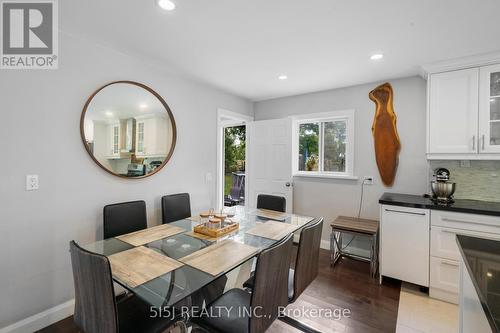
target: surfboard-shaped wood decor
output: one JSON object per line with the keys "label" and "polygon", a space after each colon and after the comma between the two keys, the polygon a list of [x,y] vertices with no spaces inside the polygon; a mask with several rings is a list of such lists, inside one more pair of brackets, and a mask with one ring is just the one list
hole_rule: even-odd
{"label": "surfboard-shaped wood decor", "polygon": [[397,117],[394,111],[393,104],[393,91],[392,87],[389,83],[385,83],[372,90],[369,94],[369,98],[376,103],[376,110],[372,128],[372,132],[374,139],[376,161],[382,181],[387,186],[392,186],[396,175],[399,159],[399,154],[401,146],[396,124],[397,122]]}

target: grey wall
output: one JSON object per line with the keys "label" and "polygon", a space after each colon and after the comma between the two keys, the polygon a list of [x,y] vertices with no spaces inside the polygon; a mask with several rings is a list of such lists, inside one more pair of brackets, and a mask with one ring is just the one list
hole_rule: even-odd
{"label": "grey wall", "polygon": [[[83,243],[91,242],[102,235],[102,208],[105,204],[129,200],[144,199],[147,203],[149,224],[154,225],[160,222],[160,195],[182,191],[190,192],[194,211],[209,207],[213,201],[214,185],[205,181],[206,172],[216,173],[216,107],[253,115],[253,103],[128,57],[120,53],[62,34],[60,40],[60,69],[52,71],[0,71],[0,113],[3,171],[0,176],[0,328],[69,300],[73,297],[73,285],[67,244],[73,239]],[[84,149],[79,135],[79,116],[87,97],[98,87],[108,82],[122,79],[136,80],[150,86],[166,99],[174,114],[178,131],[177,146],[171,161],[160,173],[143,180],[124,180],[107,174],[92,161]],[[38,174],[40,178],[40,191],[25,192],[25,174]]]}
{"label": "grey wall", "polygon": [[359,181],[296,177],[294,181],[294,212],[313,216],[318,215],[325,216],[323,239],[328,239],[329,231],[329,222],[339,215],[356,216],[358,210],[361,180],[366,176],[374,176],[375,184],[371,186],[365,186],[365,196],[362,217],[378,219],[378,199],[384,191],[421,194],[427,191],[428,173],[428,166],[425,155],[426,83],[420,76],[390,81],[394,90],[394,107],[398,117],[397,124],[402,146],[398,172],[393,188],[383,187],[376,167],[371,129],[375,109],[375,105],[368,97],[368,93],[380,83],[375,83],[259,102],[255,104],[255,120],[262,120],[278,118],[294,115],[349,109],[356,109],[355,157],[354,174],[360,177]]}

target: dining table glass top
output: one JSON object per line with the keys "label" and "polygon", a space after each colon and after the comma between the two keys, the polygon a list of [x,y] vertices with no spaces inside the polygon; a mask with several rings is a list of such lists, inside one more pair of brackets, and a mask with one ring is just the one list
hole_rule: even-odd
{"label": "dining table glass top", "polygon": [[[280,228],[279,223],[283,223],[283,229],[287,234],[298,231],[304,226],[314,220],[314,218],[292,214],[281,214],[280,221],[271,220],[265,211],[239,207],[235,212],[234,220],[239,223],[239,229],[231,233],[216,239],[212,238],[203,239],[193,234],[193,228],[201,222],[198,216],[173,222],[168,225],[178,227],[184,230],[173,235],[153,241],[143,245],[146,251],[152,250],[171,259],[181,266],[138,285],[131,283],[129,279],[121,278],[129,273],[122,270],[120,275],[112,268],[113,279],[117,282],[153,307],[170,307],[188,297],[230,271],[256,256],[261,251],[279,242],[278,237],[264,237],[251,234],[255,228],[267,223],[276,231],[276,227]],[[229,244],[239,247],[236,251],[248,251],[241,255],[234,252],[234,258],[227,261],[219,273],[210,273],[191,263],[192,261],[187,259]],[[137,247],[117,238],[111,238],[81,246],[87,250],[111,258],[117,254],[123,253]],[[233,254],[229,254],[230,259]],[[126,270],[128,265],[124,265]]]}

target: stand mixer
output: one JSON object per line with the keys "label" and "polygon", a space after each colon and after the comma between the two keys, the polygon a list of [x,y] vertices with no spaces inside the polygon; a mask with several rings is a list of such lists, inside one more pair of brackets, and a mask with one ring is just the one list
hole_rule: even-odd
{"label": "stand mixer", "polygon": [[443,168],[439,168],[435,170],[434,175],[435,180],[431,182],[431,188],[433,195],[432,199],[438,203],[448,204],[453,202],[453,195],[456,189],[456,183],[452,182],[449,182],[450,176],[450,170]]}

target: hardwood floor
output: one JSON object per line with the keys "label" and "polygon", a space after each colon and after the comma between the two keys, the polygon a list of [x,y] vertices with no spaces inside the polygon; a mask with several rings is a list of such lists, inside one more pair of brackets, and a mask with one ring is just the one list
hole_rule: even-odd
{"label": "hardwood floor", "polygon": [[[345,332],[349,333],[356,332],[395,332],[400,292],[400,281],[384,279],[384,284],[380,286],[377,279],[371,279],[369,272],[370,267],[368,263],[356,261],[347,258],[342,260],[333,268],[329,265],[329,252],[321,249],[320,256],[320,272],[317,278],[290,308],[299,313],[302,307],[309,309],[350,309],[350,317],[343,317],[337,320],[324,316],[320,318],[301,317],[297,319],[323,332]],[[38,333],[76,333],[80,331],[73,325],[72,317],[70,317],[40,331]],[[290,332],[301,332],[277,320],[268,331],[273,333]]]}

